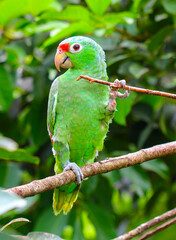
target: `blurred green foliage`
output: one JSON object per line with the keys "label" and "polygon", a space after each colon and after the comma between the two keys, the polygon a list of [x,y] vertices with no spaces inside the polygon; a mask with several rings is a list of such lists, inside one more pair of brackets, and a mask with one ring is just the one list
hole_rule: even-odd
{"label": "blurred green foliage", "polygon": [[[106,52],[109,80],[126,79],[129,85],[170,92],[176,92],[176,1],[170,0],[85,0],[67,0],[63,1],[51,0],[14,0],[0,0],[0,7],[0,149],[0,186],[6,188],[29,182],[35,179],[43,178],[53,174],[53,167],[54,161],[51,151],[51,146],[46,127],[47,100],[50,86],[55,77],[62,73],[56,71],[53,60],[58,43],[64,38],[76,35],[83,35],[91,37],[101,45]],[[164,159],[157,159],[140,165],[90,178],[84,181],[79,196],[78,200],[69,214],[65,216],[61,214],[55,218],[52,209],[52,191],[26,199],[26,207],[7,212],[0,217],[1,227],[13,219],[21,217],[29,219],[31,222],[24,225],[15,231],[19,234],[26,235],[30,232],[36,231],[52,233],[52,239],[58,239],[57,236],[66,239],[104,240],[111,239],[168,210],[175,207],[176,191],[176,184],[175,155]],[[102,160],[107,157],[121,155],[158,144],[174,140],[176,136],[176,107],[175,100],[170,100],[159,97],[132,93],[127,100],[117,100],[117,111],[105,142],[105,146],[98,159]],[[173,240],[176,235],[176,226],[172,226],[149,239],[162,239]],[[0,233],[1,239],[10,239],[4,233]]]}

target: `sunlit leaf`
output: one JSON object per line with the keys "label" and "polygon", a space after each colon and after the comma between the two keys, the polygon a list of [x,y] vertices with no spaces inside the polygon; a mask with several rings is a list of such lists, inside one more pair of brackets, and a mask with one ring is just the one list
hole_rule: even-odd
{"label": "sunlit leaf", "polygon": [[44,10],[48,8],[47,7],[55,0],[41,0],[43,1],[37,0],[28,0],[28,4],[27,6],[29,13],[30,13],[35,16]]}
{"label": "sunlit leaf", "polygon": [[47,8],[54,0],[43,0],[42,2],[38,0],[30,0],[26,1],[20,0],[16,0],[15,2],[12,0],[4,0],[0,2],[0,7],[1,11],[0,16],[0,24],[5,25],[7,21],[12,20],[12,19],[21,15],[30,14],[36,15]]}
{"label": "sunlit leaf", "polygon": [[108,13],[103,16],[103,17],[107,24],[111,24],[109,25],[114,26],[121,23],[127,24],[131,24],[133,23],[135,18],[136,18],[136,15],[134,13],[128,12],[120,12],[118,13]]}
{"label": "sunlit leaf", "polygon": [[36,164],[38,164],[40,160],[39,159],[38,157],[35,157],[29,154],[26,150],[22,149],[19,149],[12,151],[7,150],[3,148],[0,148],[0,159],[7,160],[11,160],[21,162],[26,162]]}
{"label": "sunlit leaf", "polygon": [[94,29],[91,25],[85,22],[76,22],[71,24],[67,27],[58,32],[57,34],[49,38],[44,42],[43,47],[47,47],[65,37],[69,35],[71,35],[79,33],[79,34],[92,33]]}
{"label": "sunlit leaf", "polygon": [[85,237],[89,237],[91,239],[96,239],[96,230],[93,224],[90,220],[88,216],[88,212],[84,211],[83,210],[81,216],[82,222],[82,226],[83,224],[82,229],[83,234]]}
{"label": "sunlit leaf", "polygon": [[57,14],[56,19],[64,20],[69,21],[88,21],[90,16],[89,10],[84,7],[79,5],[67,5],[65,9],[58,13],[58,16]]}
{"label": "sunlit leaf", "polygon": [[39,33],[53,30],[55,29],[60,30],[68,26],[69,24],[65,22],[59,21],[52,21],[48,22],[44,24],[40,24],[32,23],[25,28],[23,30],[24,35],[27,36],[35,33]]}
{"label": "sunlit leaf", "polygon": [[26,201],[25,200],[20,198],[18,195],[11,193],[6,192],[1,189],[0,190],[0,215],[1,215],[13,209],[17,208],[21,208],[25,206],[26,205]]}
{"label": "sunlit leaf", "polygon": [[18,146],[18,144],[13,140],[9,138],[2,136],[0,136],[0,148],[3,148],[7,150],[12,151],[17,150]]}
{"label": "sunlit leaf", "polygon": [[102,15],[107,9],[111,3],[111,0],[86,0],[86,2],[88,6],[95,14]]}
{"label": "sunlit leaf", "polygon": [[24,225],[25,224],[30,222],[28,219],[24,218],[16,218],[18,219],[14,219],[10,221],[10,222],[5,225],[0,229],[1,231],[6,230],[11,231],[16,229]]}

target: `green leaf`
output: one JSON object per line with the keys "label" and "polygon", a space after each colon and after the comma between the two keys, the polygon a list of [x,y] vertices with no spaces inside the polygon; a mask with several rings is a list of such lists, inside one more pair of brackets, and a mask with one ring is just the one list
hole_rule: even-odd
{"label": "green leaf", "polygon": [[6,192],[1,189],[0,190],[0,215],[1,215],[13,209],[17,208],[21,208],[26,206],[26,202],[23,198],[22,200],[18,195],[11,193]]}
{"label": "green leaf", "polygon": [[0,148],[3,148],[7,150],[12,151],[16,150],[18,148],[18,144],[13,140],[9,138],[1,136],[0,137]]}
{"label": "green leaf", "polygon": [[57,14],[56,19],[70,21],[88,21],[90,16],[89,10],[84,7],[79,5],[67,5],[65,9],[58,13],[58,16]]}
{"label": "green leaf", "polygon": [[163,28],[154,35],[150,40],[148,44],[148,50],[152,53],[153,53],[159,50],[164,43],[165,39],[173,33],[174,28],[171,26],[167,26]]}
{"label": "green leaf", "polygon": [[0,231],[6,230],[11,231],[16,229],[24,225],[25,224],[30,222],[28,219],[24,218],[16,218],[18,219],[14,219],[5,225],[0,229]]}
{"label": "green leaf", "polygon": [[150,185],[149,179],[145,171],[139,166],[133,166],[133,167],[121,169],[120,172],[124,178],[125,178],[129,179],[132,184],[131,187],[134,192],[140,197],[144,196],[144,193],[150,189],[151,187],[151,183]]}
{"label": "green leaf", "polygon": [[9,188],[14,187],[20,184],[22,179],[22,169],[21,169],[19,164],[12,162],[8,162],[8,165],[7,162],[1,161],[0,166],[0,175],[1,173],[0,182],[1,186],[5,188]]}
{"label": "green leaf", "polygon": [[163,104],[166,100],[165,98],[163,101],[163,99],[157,96],[153,95],[144,95],[142,99],[141,100],[142,103],[146,103],[147,104],[155,110],[158,110]]}
{"label": "green leaf", "polygon": [[[63,215],[61,212],[56,218],[55,215],[53,213],[53,209],[50,207],[41,212],[40,213],[39,217],[34,228],[34,231],[43,231],[43,230],[47,232],[51,232],[58,235],[61,235],[63,231],[64,226],[67,224],[69,215]],[[47,218],[47,222],[46,220]]]}
{"label": "green leaf", "polygon": [[84,239],[82,231],[82,226],[80,216],[78,216],[75,221],[74,228],[74,232],[73,239],[80,240]]}
{"label": "green leaf", "polygon": [[35,157],[29,154],[26,150],[22,149],[18,149],[14,151],[9,151],[3,148],[0,148],[0,159],[7,160],[11,160],[21,162],[26,162],[35,164],[39,164],[39,160],[40,161],[38,157]]}
{"label": "green leaf", "polygon": [[12,95],[13,85],[11,79],[11,77],[9,73],[3,66],[4,65],[0,65],[0,96],[0,111],[7,111],[9,108],[11,104],[13,99]]}
{"label": "green leaf", "polygon": [[27,13],[27,8],[24,8],[27,6],[26,1],[16,0],[14,4],[14,1],[12,0],[5,0],[0,2],[0,10],[1,8],[0,15],[0,25],[4,25],[10,20],[16,17]]}
{"label": "green leaf", "polygon": [[29,240],[64,240],[58,236],[56,236],[56,235],[44,232],[31,232],[27,235]]}
{"label": "green leaf", "polygon": [[143,130],[143,132],[142,130],[138,140],[138,148],[142,149],[140,148],[142,148],[144,144],[147,140],[152,132],[154,127],[152,123],[149,123]]}
{"label": "green leaf", "polygon": [[130,64],[129,71],[134,77],[138,79],[144,75],[145,73],[149,72],[149,69],[137,63],[133,63],[131,66]]}
{"label": "green leaf", "polygon": [[31,127],[31,131],[32,139],[34,143],[34,145],[38,145],[39,146],[43,144],[47,141],[49,136],[48,135],[46,124],[46,117],[47,115],[46,110],[46,106],[47,106],[45,101],[35,100],[37,101],[33,101],[33,103],[31,107],[30,115],[29,116]]}
{"label": "green leaf", "polygon": [[83,212],[82,210],[81,215],[82,231],[84,236],[85,236],[89,239],[96,239],[96,230],[93,224],[90,220],[88,214],[88,212],[84,211]]}
{"label": "green leaf", "polygon": [[161,114],[159,122],[161,131],[166,135],[168,139],[173,140],[175,140],[176,138],[176,122],[175,118],[176,106],[175,104],[165,104],[163,107],[162,112],[162,116]]}
{"label": "green leaf", "polygon": [[23,64],[25,55],[25,53],[24,49],[16,45],[12,44],[10,45],[8,45],[3,48],[7,53],[7,62],[14,67],[17,67]]}
{"label": "green leaf", "polygon": [[31,14],[35,16],[47,8],[54,0],[42,0],[44,1],[36,0],[29,0],[25,1],[21,0],[16,0],[14,4],[14,1],[12,0],[4,0],[0,2],[0,7],[1,11],[0,12],[0,24],[4,25],[9,21],[19,16],[27,14]]}
{"label": "green leaf", "polygon": [[126,125],[126,118],[127,116],[130,112],[136,96],[137,95],[133,92],[131,92],[129,97],[128,97],[124,99],[119,99],[115,100],[117,101],[117,107],[116,105],[117,111],[115,111],[114,120],[117,123],[121,125]]}
{"label": "green leaf", "polygon": [[136,14],[129,12],[121,12],[119,13],[108,13],[103,16],[104,19],[107,24],[110,24],[110,26],[114,26],[118,24],[131,24],[133,23],[135,18],[137,17]]}
{"label": "green leaf", "polygon": [[85,1],[90,9],[96,14],[101,15],[105,12],[111,3],[111,0],[85,0]]}
{"label": "green leaf", "polygon": [[140,165],[145,169],[146,169],[150,171],[152,171],[156,173],[161,177],[164,179],[167,179],[169,172],[168,166],[163,162],[159,160],[151,160],[153,161],[149,161],[142,164]]}
{"label": "green leaf", "polygon": [[34,16],[38,15],[41,12],[48,8],[48,6],[55,0],[41,0],[43,1],[39,0],[28,0],[27,8],[29,12],[30,13]]}
{"label": "green leaf", "polygon": [[45,32],[50,31],[55,29],[60,30],[68,26],[69,24],[65,22],[59,21],[51,21],[49,22],[48,22],[44,24],[40,24],[38,25],[35,23],[30,24],[25,28],[23,30],[24,35],[27,36],[32,35],[30,34]]}
{"label": "green leaf", "polygon": [[176,1],[174,0],[162,0],[162,4],[166,11],[167,11],[172,14],[176,14]]}
{"label": "green leaf", "polygon": [[[1,233],[0,231],[0,239],[3,240],[14,240],[14,237],[12,237],[4,233]],[[18,239],[20,238],[15,238]]]}
{"label": "green leaf", "polygon": [[89,215],[90,220],[93,222],[97,231],[97,239],[105,240],[115,238],[116,234],[114,226],[111,215],[111,213],[106,210],[98,205],[90,203],[86,203],[86,207]]}
{"label": "green leaf", "polygon": [[[26,212],[31,210],[28,209],[30,209],[35,206],[36,206],[36,205],[40,198],[40,195],[38,194],[32,197],[29,197],[25,198],[26,202],[26,206],[22,208],[18,209],[15,210],[15,213],[19,215],[20,214],[25,213],[23,212],[27,213]],[[29,181],[30,183],[30,180]]]}
{"label": "green leaf", "polygon": [[43,47],[47,47],[65,37],[72,36],[70,35],[85,34],[92,33],[94,29],[91,25],[85,22],[76,22],[71,24],[67,27],[58,32],[57,34],[49,38],[44,42]]}

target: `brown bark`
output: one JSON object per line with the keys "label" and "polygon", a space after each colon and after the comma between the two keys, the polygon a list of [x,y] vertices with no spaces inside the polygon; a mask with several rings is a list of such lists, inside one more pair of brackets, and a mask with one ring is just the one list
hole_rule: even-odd
{"label": "brown bark", "polygon": [[[158,216],[151,220],[147,222],[142,224],[136,228],[123,235],[116,238],[113,240],[129,240],[137,236],[148,229],[154,226],[171,218],[176,216],[176,208],[175,208],[171,210],[159,216]],[[140,238],[140,240],[145,239],[147,238]],[[154,231],[157,229],[152,230]],[[160,228],[162,226],[161,224]],[[153,233],[154,235],[154,232]]]}
{"label": "brown bark", "polygon": [[[81,167],[83,173],[85,178],[98,174],[106,173],[110,171],[116,170],[127,167],[142,163],[149,160],[162,157],[169,155],[176,154],[176,141],[172,142],[154,146],[149,148],[140,150],[134,153],[130,153],[121,157],[109,158],[107,160],[96,162],[92,164]],[[75,181],[75,174],[70,170],[60,174],[43,179],[39,180],[36,180],[24,185],[12,188],[5,190],[8,192],[12,192],[22,197],[27,197],[35,195],[52,189],[57,188]]]}
{"label": "brown bark", "polygon": [[163,224],[162,224],[155,229],[152,230],[148,232],[141,236],[138,240],[143,240],[148,238],[158,232],[165,229],[166,228],[170,226],[175,223],[176,223],[176,217],[167,222]]}

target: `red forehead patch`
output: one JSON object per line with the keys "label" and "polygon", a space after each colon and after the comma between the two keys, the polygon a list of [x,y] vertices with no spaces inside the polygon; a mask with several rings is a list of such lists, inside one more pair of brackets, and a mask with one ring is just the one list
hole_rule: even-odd
{"label": "red forehead patch", "polygon": [[62,51],[67,52],[69,49],[70,43],[65,43],[60,45],[59,44],[59,48],[63,49],[62,50]]}

